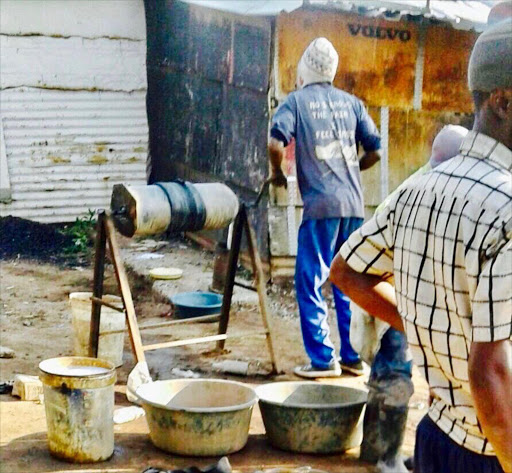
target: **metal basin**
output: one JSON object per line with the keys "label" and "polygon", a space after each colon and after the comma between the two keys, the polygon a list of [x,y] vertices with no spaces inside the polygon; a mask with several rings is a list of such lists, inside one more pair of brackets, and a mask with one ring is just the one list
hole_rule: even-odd
{"label": "metal basin", "polygon": [[362,438],[362,423],[364,407],[368,396],[365,391],[347,387],[309,382],[279,382],[260,386],[256,390],[267,436],[272,445],[283,450],[305,453],[328,453],[341,452],[360,445]]}
{"label": "metal basin", "polygon": [[220,313],[222,304],[223,296],[219,294],[207,292],[187,292],[185,293],[180,293],[172,296],[171,301],[175,308],[175,314],[177,318],[190,318]]}
{"label": "metal basin", "polygon": [[142,403],[150,431],[150,437],[154,445],[161,449],[174,454],[196,456],[219,456],[235,452],[243,448],[247,441],[252,410],[257,398],[253,389],[240,383],[222,380],[202,380],[179,379],[152,382],[139,387],[136,392]]}

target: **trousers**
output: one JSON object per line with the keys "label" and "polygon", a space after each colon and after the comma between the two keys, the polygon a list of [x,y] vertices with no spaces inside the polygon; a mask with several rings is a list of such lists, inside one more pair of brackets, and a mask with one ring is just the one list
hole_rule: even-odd
{"label": "trousers", "polygon": [[[298,252],[296,260],[295,279],[296,294],[299,310],[304,346],[313,366],[320,369],[326,369],[335,358],[335,349],[330,337],[330,329],[327,321],[328,315],[328,308],[322,293],[322,287],[328,279],[330,267],[332,260],[351,233],[361,226],[363,222],[362,218],[350,217],[346,218],[336,218],[303,220],[299,228],[298,241]],[[360,356],[353,350],[349,340],[351,311],[349,298],[332,285],[341,345],[340,354],[342,362],[351,363],[358,361]]]}
{"label": "trousers", "polygon": [[398,458],[405,433],[409,400],[415,390],[412,381],[412,360],[407,348],[407,342],[405,334],[390,327],[384,334],[381,340],[380,348],[373,361],[368,384],[369,389],[368,398],[363,425],[363,440],[361,446],[360,459],[374,463],[380,460],[388,462]]}
{"label": "trousers", "polygon": [[503,470],[495,456],[488,456],[479,454],[469,450],[457,444],[451,439],[426,415],[417,426],[414,458],[415,468],[415,473],[503,473]]}

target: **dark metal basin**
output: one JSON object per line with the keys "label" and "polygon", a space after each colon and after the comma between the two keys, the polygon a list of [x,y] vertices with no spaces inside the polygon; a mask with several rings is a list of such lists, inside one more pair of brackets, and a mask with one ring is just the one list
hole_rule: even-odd
{"label": "dark metal basin", "polygon": [[362,422],[367,396],[365,391],[347,387],[309,382],[279,382],[259,386],[256,390],[259,400],[260,408],[268,439],[273,446],[288,451],[307,453],[328,453],[341,452],[360,445],[362,438]]}

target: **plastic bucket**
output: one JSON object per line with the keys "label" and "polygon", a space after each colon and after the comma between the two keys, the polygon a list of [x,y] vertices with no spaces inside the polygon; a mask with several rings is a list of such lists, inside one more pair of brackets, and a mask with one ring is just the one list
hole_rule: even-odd
{"label": "plastic bucket", "polygon": [[[105,360],[118,367],[124,364],[122,360],[124,344],[125,314],[114,310],[106,306],[102,306],[100,322],[100,332],[98,350],[98,358]],[[77,292],[71,293],[69,297],[72,315],[72,321],[74,337],[73,343],[75,356],[89,356],[90,324],[92,305],[91,299],[92,293],[88,292]],[[122,306],[122,301],[120,297],[112,295],[103,295],[105,301],[120,307]],[[108,333],[115,331],[119,333]]]}
{"label": "plastic bucket", "polygon": [[49,450],[52,455],[58,458],[75,463],[86,463],[106,460],[113,454],[114,444],[114,428],[113,424],[115,369],[112,364],[100,359],[81,357],[65,357],[46,360],[39,364],[40,378],[43,384]]}

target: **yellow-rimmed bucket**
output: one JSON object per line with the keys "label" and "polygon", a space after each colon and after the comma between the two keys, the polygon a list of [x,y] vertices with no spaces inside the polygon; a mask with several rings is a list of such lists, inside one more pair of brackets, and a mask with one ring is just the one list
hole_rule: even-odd
{"label": "yellow-rimmed bucket", "polygon": [[40,376],[43,385],[49,449],[51,454],[58,458],[77,463],[99,462],[108,459],[113,454],[114,442],[113,412],[114,408],[114,386],[116,379],[116,373],[113,364],[99,359],[83,357],[64,357],[45,360],[39,364]]}

